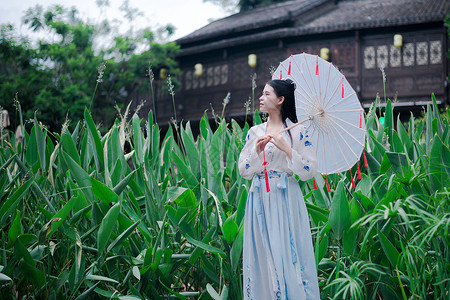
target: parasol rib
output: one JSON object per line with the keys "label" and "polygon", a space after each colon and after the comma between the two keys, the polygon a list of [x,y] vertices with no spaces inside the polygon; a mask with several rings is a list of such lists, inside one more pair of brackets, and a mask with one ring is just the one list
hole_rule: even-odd
{"label": "parasol rib", "polygon": [[[333,131],[331,130],[329,130],[329,132],[333,138],[335,142],[335,146],[336,144],[344,160],[347,165],[348,169],[347,170],[351,169],[351,167],[345,155],[345,154],[342,149],[339,142],[336,137]],[[339,135],[343,140],[349,149],[353,151],[349,146],[344,138],[338,133]],[[354,153],[353,153],[355,156],[357,158],[356,154]],[[334,153],[332,151],[332,153],[334,157]],[[336,161],[336,166],[338,166],[337,163]],[[337,172],[340,172],[338,169]],[[328,125],[329,124],[325,125],[328,126]],[[345,171],[344,169],[343,171]]]}
{"label": "parasol rib", "polygon": [[[347,140],[343,137],[339,131],[336,131],[339,136],[348,148],[349,149],[350,149],[356,159],[360,158],[359,157],[353,150],[351,146],[347,143]],[[345,156],[343,152],[342,153],[344,157],[344,160],[346,160],[347,165],[348,163]],[[340,142],[338,145],[338,146],[340,150]],[[338,141],[336,140],[335,140],[336,142]],[[334,134],[333,135],[334,137]]]}
{"label": "parasol rib", "polygon": [[[311,76],[311,71],[308,64],[306,60],[306,56],[304,56],[305,63],[311,80],[314,90],[314,93],[311,89],[311,91],[315,96],[316,94],[316,101],[318,100],[319,104],[320,102],[320,97],[318,97],[317,91],[314,83],[314,79],[312,75]],[[307,82],[306,79],[305,82]]]}
{"label": "parasol rib", "polygon": [[[309,85],[308,82],[305,77],[303,71],[298,65],[295,59],[294,58],[294,63],[297,68],[302,76],[302,77],[309,89],[309,91],[312,93],[308,93],[303,87],[303,85],[298,84],[302,90],[304,90],[306,94],[310,95],[311,99],[314,99],[317,103],[319,99],[316,98],[318,97],[314,97],[315,95],[313,91]],[[310,71],[309,68],[307,63],[306,62],[306,67],[310,73]],[[311,103],[314,104],[314,102]]]}
{"label": "parasol rib", "polygon": [[325,107],[329,104],[335,95],[338,90],[339,86],[340,85],[337,85],[334,91],[324,106]]}
{"label": "parasol rib", "polygon": [[362,110],[360,109],[350,109],[348,110],[328,110],[325,112],[329,113],[333,113],[348,112],[359,112]]}
{"label": "parasol rib", "polygon": [[[325,154],[325,137],[327,137],[329,146],[330,145],[332,145],[332,143],[328,133],[324,130],[321,131],[323,137],[324,151]],[[336,159],[334,151],[331,151],[331,155],[333,159],[335,165],[336,171],[338,167],[337,159]],[[322,128],[326,128],[329,127],[329,126],[325,120],[323,118],[320,123]],[[327,174],[331,174],[336,172],[328,172],[328,169],[326,165],[326,160],[325,163],[325,169],[327,170]]]}
{"label": "parasol rib", "polygon": [[352,93],[347,96],[343,98],[342,99],[331,106],[328,108],[331,108],[343,102],[344,101],[348,100],[348,98],[356,94],[357,93],[353,91]]}
{"label": "parasol rib", "polygon": [[323,103],[322,104],[324,108],[325,106],[325,100],[327,97],[328,87],[329,81],[331,70],[332,65],[330,64],[329,66],[327,79],[327,83],[325,91],[325,95],[323,99]]}
{"label": "parasol rib", "polygon": [[[359,141],[343,127],[337,122],[333,120],[330,119],[330,123],[331,122],[336,125],[349,135],[351,137],[362,146],[364,146],[364,144]],[[337,119],[341,121],[346,122],[342,120],[331,115],[329,116],[336,119]],[[362,129],[356,126],[354,127],[358,129],[358,130]],[[365,132],[365,130],[360,130],[363,131]]]}

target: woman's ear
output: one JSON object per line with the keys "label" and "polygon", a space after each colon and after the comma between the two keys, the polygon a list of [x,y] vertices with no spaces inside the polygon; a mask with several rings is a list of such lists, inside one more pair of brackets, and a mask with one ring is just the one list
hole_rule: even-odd
{"label": "woman's ear", "polygon": [[278,103],[279,105],[283,104],[285,97],[283,96],[279,97],[278,98]]}

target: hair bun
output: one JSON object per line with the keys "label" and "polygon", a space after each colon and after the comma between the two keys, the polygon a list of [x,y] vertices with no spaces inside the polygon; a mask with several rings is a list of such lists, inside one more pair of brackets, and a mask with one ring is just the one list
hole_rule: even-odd
{"label": "hair bun", "polygon": [[285,79],[286,82],[290,84],[293,88],[295,90],[296,89],[296,85],[295,82],[288,78],[289,79]]}

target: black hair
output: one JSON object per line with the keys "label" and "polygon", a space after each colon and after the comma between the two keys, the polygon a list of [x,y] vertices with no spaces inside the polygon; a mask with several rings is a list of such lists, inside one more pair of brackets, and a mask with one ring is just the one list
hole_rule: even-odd
{"label": "black hair", "polygon": [[[286,127],[286,118],[288,118],[294,123],[298,122],[296,113],[295,98],[295,90],[296,86],[294,82],[290,79],[282,80],[278,79],[274,79],[266,83],[272,87],[277,97],[284,97],[284,100],[282,104],[281,110],[281,114],[282,120]],[[291,141],[292,145],[292,136],[289,129],[288,131]]]}
{"label": "black hair", "polygon": [[296,113],[295,100],[295,89],[296,87],[294,82],[290,79],[283,80],[275,79],[266,83],[273,88],[275,93],[277,97],[284,97],[284,100],[282,104],[281,110],[281,114],[283,123],[285,123],[286,118],[288,118],[294,123],[298,122]]}

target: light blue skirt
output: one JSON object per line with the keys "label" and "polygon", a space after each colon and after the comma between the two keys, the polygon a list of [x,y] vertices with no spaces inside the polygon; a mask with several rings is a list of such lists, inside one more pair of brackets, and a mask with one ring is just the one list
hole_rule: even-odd
{"label": "light blue skirt", "polygon": [[292,176],[282,173],[271,171],[269,175],[270,192],[267,193],[264,175],[258,175],[254,177],[247,201],[244,228],[243,265],[243,279],[244,299],[263,300],[276,299],[315,300],[320,298],[315,260],[308,215],[302,194],[298,183]]}

